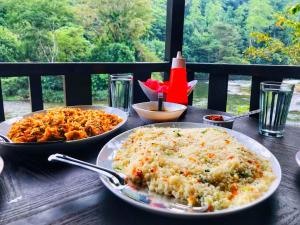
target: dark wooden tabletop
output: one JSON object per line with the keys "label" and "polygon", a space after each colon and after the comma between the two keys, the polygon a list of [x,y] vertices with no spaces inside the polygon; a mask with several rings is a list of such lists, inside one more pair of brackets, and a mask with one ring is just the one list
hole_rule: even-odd
{"label": "dark wooden tabletop", "polygon": [[[181,219],[162,216],[144,211],[128,204],[119,199],[112,194],[103,186],[96,173],[91,172],[70,166],[47,162],[47,155],[36,156],[17,153],[7,154],[3,156],[5,163],[4,170],[0,176],[0,224],[18,224],[22,225],[29,224],[91,224],[116,225],[149,225],[198,224],[259,225],[278,224],[300,225],[300,170],[295,161],[295,154],[300,148],[300,128],[287,127],[283,138],[277,139],[263,137],[257,133],[257,120],[250,118],[246,118],[235,122],[233,129],[241,132],[255,139],[272,151],[281,164],[283,175],[279,188],[272,197],[255,207],[232,215],[208,219]],[[95,163],[97,155],[103,145],[110,137],[102,143],[83,147],[80,152],[71,154],[72,156]],[[191,106],[182,121],[195,122],[202,122],[202,116],[216,111],[198,109]],[[126,124],[119,132],[143,125],[142,121],[133,113]]]}

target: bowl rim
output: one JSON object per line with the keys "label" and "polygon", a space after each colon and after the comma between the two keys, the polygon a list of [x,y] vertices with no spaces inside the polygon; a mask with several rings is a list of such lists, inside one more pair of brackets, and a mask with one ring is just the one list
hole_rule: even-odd
{"label": "bowl rim", "polygon": [[169,102],[164,102],[164,103],[176,105],[181,106],[182,108],[170,111],[154,111],[146,109],[139,107],[138,106],[142,104],[149,103],[147,104],[152,103],[156,103],[159,101],[151,101],[147,102],[142,102],[133,104],[132,107],[136,110],[138,110],[150,113],[154,113],[171,114],[176,112],[180,112],[183,111],[187,109],[187,106],[186,106],[182,104],[175,103]]}
{"label": "bowl rim", "polygon": [[204,121],[207,121],[213,123],[220,124],[225,123],[223,124],[228,123],[233,123],[234,121],[233,119],[225,121],[216,121],[208,119],[205,117],[212,116],[216,116],[229,117],[229,116],[218,114],[207,114],[209,115],[204,115],[203,118]]}

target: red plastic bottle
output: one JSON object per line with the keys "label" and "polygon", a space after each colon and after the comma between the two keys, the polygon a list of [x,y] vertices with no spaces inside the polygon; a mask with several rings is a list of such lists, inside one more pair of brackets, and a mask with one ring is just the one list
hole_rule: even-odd
{"label": "red plastic bottle", "polygon": [[168,92],[166,97],[166,101],[169,102],[177,103],[187,105],[188,103],[188,98],[187,93],[188,89],[187,76],[185,62],[184,58],[182,58],[181,53],[180,51],[179,51],[176,58],[173,58],[170,76]]}

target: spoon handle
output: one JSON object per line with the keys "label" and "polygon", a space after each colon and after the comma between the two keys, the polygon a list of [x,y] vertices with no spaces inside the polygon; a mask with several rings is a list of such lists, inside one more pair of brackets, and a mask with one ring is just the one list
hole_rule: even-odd
{"label": "spoon handle", "polygon": [[117,189],[128,197],[134,200],[144,204],[151,205],[152,207],[172,210],[179,211],[185,211],[197,213],[202,212],[206,212],[208,208],[207,205],[199,207],[194,207],[171,202],[166,202],[162,201],[156,197],[149,194],[144,194],[133,188],[125,184],[126,176],[117,172],[85,162],[65,155],[59,154],[54,154],[49,156],[48,161],[57,161],[73,165],[89,170],[96,172],[108,178],[113,184],[117,186]]}
{"label": "spoon handle", "polygon": [[53,154],[48,157],[48,161],[57,161],[81,167],[82,168],[96,172],[106,177],[112,181],[116,186],[123,185],[125,184],[125,178],[126,176],[124,175],[108,169],[98,166],[79,160],[62,154]]}
{"label": "spoon handle", "polygon": [[254,110],[244,114],[236,116],[230,117],[230,120],[233,120],[244,117],[255,114],[260,113],[261,110],[259,109],[255,110]]}

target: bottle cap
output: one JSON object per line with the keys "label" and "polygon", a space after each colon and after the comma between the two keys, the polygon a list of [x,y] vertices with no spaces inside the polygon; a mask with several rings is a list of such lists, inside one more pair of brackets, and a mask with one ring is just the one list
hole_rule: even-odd
{"label": "bottle cap", "polygon": [[177,57],[172,59],[172,68],[186,68],[186,65],[185,60],[182,56],[180,51],[177,52]]}

